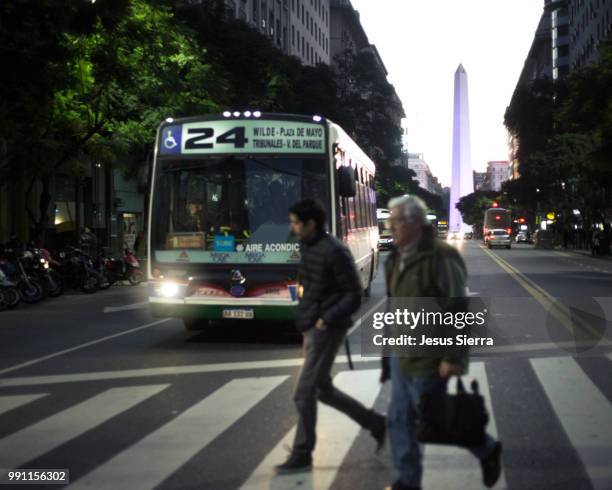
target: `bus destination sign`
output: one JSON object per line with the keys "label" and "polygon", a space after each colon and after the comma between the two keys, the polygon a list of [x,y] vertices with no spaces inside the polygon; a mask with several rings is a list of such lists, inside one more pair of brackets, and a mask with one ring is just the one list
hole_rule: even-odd
{"label": "bus destination sign", "polygon": [[235,153],[244,153],[248,154],[261,153],[279,153],[320,154],[325,153],[325,127],[321,124],[291,121],[251,120],[218,120],[169,125],[163,127],[160,137],[159,148],[160,155],[185,155]]}

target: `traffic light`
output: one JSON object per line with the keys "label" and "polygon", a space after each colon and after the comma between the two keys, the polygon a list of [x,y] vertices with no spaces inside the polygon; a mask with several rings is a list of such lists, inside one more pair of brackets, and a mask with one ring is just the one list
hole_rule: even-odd
{"label": "traffic light", "polygon": [[494,208],[500,207],[499,206],[499,205],[497,201],[493,201],[492,206]]}
{"label": "traffic light", "polygon": [[520,217],[518,221],[522,224],[525,223],[526,219],[524,217]]}

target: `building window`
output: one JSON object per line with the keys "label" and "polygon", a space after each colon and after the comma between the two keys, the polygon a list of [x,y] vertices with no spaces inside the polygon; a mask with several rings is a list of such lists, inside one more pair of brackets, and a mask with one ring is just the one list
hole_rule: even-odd
{"label": "building window", "polygon": [[291,28],[292,36],[292,46],[295,46],[295,28],[292,24]]}

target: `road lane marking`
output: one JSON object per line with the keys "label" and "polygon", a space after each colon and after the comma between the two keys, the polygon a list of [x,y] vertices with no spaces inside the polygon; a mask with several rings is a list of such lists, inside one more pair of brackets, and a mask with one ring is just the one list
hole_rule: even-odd
{"label": "road lane marking", "polygon": [[138,309],[143,309],[148,307],[149,303],[148,301],[144,302],[143,302],[126,305],[115,307],[105,307],[103,311],[105,313],[110,313],[114,312],[131,310]]}
{"label": "road lane marking", "polygon": [[[329,488],[335,479],[338,470],[361,428],[347,416],[323,404],[318,404],[317,443],[313,456],[313,471],[286,475],[275,475],[274,466],[283,462],[288,456],[285,446],[292,446],[295,430],[295,425],[264,459],[241,488],[241,490],[272,490],[309,489],[324,490]],[[337,375],[334,380],[334,386],[358,400],[368,408],[373,404],[380,390],[379,371],[375,370],[345,371]]]}
{"label": "road lane marking", "polygon": [[[424,471],[422,487],[435,489],[452,488],[467,488],[471,489],[482,488],[482,479],[479,461],[465,449],[452,446],[430,444],[425,446],[423,462]],[[485,366],[484,362],[471,362],[469,368],[469,374],[463,378],[470,380],[474,378],[478,381],[480,394],[484,397],[490,417],[490,421],[487,427],[487,431],[495,440],[498,435]],[[495,487],[500,490],[508,487],[503,473]],[[455,392],[455,378],[449,381],[449,392]]]}
{"label": "road lane marking", "polygon": [[10,395],[0,396],[0,415],[21,406],[48,395],[46,394],[27,394],[25,395]]}
{"label": "road lane marking", "polygon": [[0,370],[0,375],[15,371],[62,355],[66,354],[119,337],[125,335],[145,329],[159,324],[171,320],[171,318],[166,318],[150,323],[125,331],[82,344],[38,358],[16,365],[6,368]]}
{"label": "road lane marking", "polygon": [[0,468],[17,468],[34,459],[51,451],[112,418],[165,389],[168,385],[136,386],[113,388],[14,433],[0,440]]}
{"label": "road lane marking", "polygon": [[289,376],[275,376],[273,377],[236,379],[229,382],[210,395],[140,441],[115,456],[71,485],[69,489],[105,489],[114,490],[118,488],[141,489],[146,490],[156,487],[175,472],[218,436],[232,425],[262,400],[275,388],[286,380]]}
{"label": "road lane marking", "polygon": [[[220,372],[258,370],[256,369],[273,369],[292,368],[302,366],[303,358],[282,359],[258,361],[231,362],[208,364],[179,366],[96,372],[77,373],[53,375],[24,377],[0,378],[0,388],[11,387],[49,385],[76,382],[88,382],[121,379],[154,377],[163,376],[176,376],[188,374],[202,374]],[[471,350],[471,356],[512,353],[519,353],[543,351],[559,351],[559,349],[567,349],[581,347],[592,347],[592,341],[563,341],[561,342],[547,342],[486,347],[480,348],[476,347]],[[351,355],[353,364],[363,363],[380,362],[380,357],[363,357],[359,355]],[[612,347],[612,341],[603,338],[596,347],[607,348]],[[349,362],[345,355],[336,356],[335,363],[344,364]]]}
{"label": "road lane marking", "polygon": [[523,274],[516,268],[503,259],[481,245],[480,247],[494,262],[514,279],[530,294],[573,335],[576,326],[586,331],[595,339],[600,338],[601,334],[594,330],[592,326],[588,324],[579,317],[573,317],[566,306],[562,304],[545,290]]}
{"label": "road lane marking", "polygon": [[361,324],[362,318],[364,317],[368,317],[371,313],[382,305],[387,299],[386,295],[380,299],[377,303],[364,314],[360,316],[358,320],[355,323],[349,330],[346,335],[346,337],[350,336]]}
{"label": "road lane marking", "polygon": [[[173,376],[185,374],[192,374],[263,369],[298,367],[303,364],[304,358],[283,359],[260,361],[251,361],[181,366],[175,366],[117,371],[82,373],[27,377],[0,378],[0,388],[5,387],[26,386],[56,384],[71,382],[82,382],[158,376]],[[352,362],[380,362],[380,357],[362,357],[358,355],[352,357]],[[336,363],[348,363],[346,355],[336,356]]]}
{"label": "road lane marking", "polygon": [[571,357],[560,358],[538,359],[531,360],[531,364],[564,430],[583,463],[594,489],[612,489],[612,417],[612,405]]}

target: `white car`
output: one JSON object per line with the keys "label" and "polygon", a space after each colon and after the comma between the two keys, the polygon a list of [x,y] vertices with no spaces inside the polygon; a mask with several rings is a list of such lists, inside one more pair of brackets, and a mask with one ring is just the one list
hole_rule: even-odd
{"label": "white car", "polygon": [[512,248],[511,247],[511,237],[507,230],[501,229],[493,229],[495,230],[490,230],[485,238],[487,246],[490,249],[495,246],[503,246],[508,249]]}

